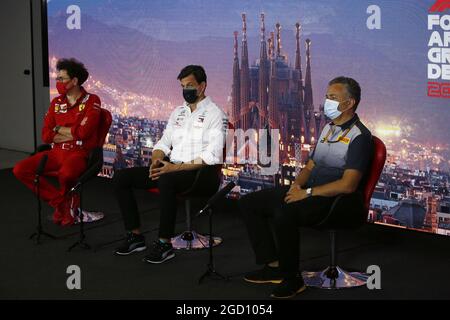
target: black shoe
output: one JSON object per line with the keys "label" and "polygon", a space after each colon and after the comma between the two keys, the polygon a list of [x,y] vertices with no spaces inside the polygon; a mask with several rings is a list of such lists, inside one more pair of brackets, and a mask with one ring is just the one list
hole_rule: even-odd
{"label": "black shoe", "polygon": [[291,278],[284,279],[273,291],[271,295],[272,298],[283,299],[287,299],[295,297],[298,294],[302,292],[306,289],[306,287],[303,281],[303,279],[299,274],[298,276]]}
{"label": "black shoe", "polygon": [[175,257],[175,254],[171,243],[164,243],[158,240],[157,239],[154,243],[149,255],[146,256],[143,261],[150,263],[157,264],[162,263],[166,261]]}
{"label": "black shoe", "polygon": [[273,283],[278,284],[282,282],[283,278],[279,269],[279,267],[271,267],[267,265],[265,265],[262,269],[255,271],[247,273],[244,277],[244,280],[248,282],[260,284],[269,283]]}
{"label": "black shoe", "polygon": [[116,255],[127,255],[131,254],[135,252],[140,252],[146,250],[147,248],[145,244],[145,239],[143,235],[137,234],[135,234],[131,232],[127,233],[126,239],[122,246],[116,249],[115,252]]}

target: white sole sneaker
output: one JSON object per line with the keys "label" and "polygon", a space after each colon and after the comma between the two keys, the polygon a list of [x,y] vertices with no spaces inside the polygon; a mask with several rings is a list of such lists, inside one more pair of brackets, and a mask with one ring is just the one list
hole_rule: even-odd
{"label": "white sole sneaker", "polygon": [[159,261],[153,261],[149,260],[146,258],[143,259],[143,261],[148,263],[155,264],[160,264],[175,257],[175,253],[173,253],[169,255],[164,258],[163,260]]}
{"label": "white sole sneaker", "polygon": [[147,249],[146,245],[145,247],[139,247],[132,250],[126,253],[120,253],[116,251],[115,254],[121,256],[126,256],[137,252],[141,252],[146,250]]}

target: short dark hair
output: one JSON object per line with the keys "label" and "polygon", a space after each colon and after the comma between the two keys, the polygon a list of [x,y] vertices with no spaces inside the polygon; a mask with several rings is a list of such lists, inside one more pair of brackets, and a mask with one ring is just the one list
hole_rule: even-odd
{"label": "short dark hair", "polygon": [[354,110],[357,110],[356,109],[360,102],[361,98],[361,88],[358,82],[355,80],[351,78],[342,76],[340,76],[333,79],[329,82],[329,86],[333,85],[334,84],[344,84],[351,98],[355,100]]}
{"label": "short dark hair", "polygon": [[188,65],[181,70],[177,78],[179,80],[180,80],[192,74],[195,78],[197,82],[198,83],[205,82],[206,84],[207,80],[207,77],[205,71],[203,67],[199,65]]}
{"label": "short dark hair", "polygon": [[89,73],[84,64],[74,58],[66,59],[68,58],[62,58],[57,61],[56,68],[58,71],[63,70],[65,70],[70,78],[72,78],[76,77],[78,80],[78,84],[81,85],[88,79],[89,75]]}

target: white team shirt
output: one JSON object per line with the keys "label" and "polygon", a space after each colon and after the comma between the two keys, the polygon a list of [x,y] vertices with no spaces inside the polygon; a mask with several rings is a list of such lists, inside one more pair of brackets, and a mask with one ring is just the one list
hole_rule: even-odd
{"label": "white team shirt", "polygon": [[223,161],[223,150],[225,143],[226,130],[228,127],[228,116],[208,97],[206,97],[196,105],[198,106],[193,113],[186,102],[181,106],[177,107],[171,114],[162,137],[154,146],[154,150],[160,150],[164,152],[166,156],[170,156],[170,160],[175,163],[188,162],[200,158],[208,165],[221,164]]}

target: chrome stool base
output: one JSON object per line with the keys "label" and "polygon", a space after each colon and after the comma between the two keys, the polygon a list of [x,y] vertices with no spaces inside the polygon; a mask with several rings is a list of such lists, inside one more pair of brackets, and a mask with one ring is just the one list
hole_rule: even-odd
{"label": "chrome stool base", "polygon": [[302,276],[307,287],[314,287],[324,289],[341,289],[362,286],[366,285],[369,275],[361,272],[348,272],[342,269],[338,266],[334,267],[327,267],[325,270],[317,272],[310,272],[306,271],[302,272]]}
{"label": "chrome stool base", "polygon": [[[183,249],[188,250],[209,248],[209,243],[210,239],[209,236],[205,236],[198,233],[194,231],[186,231],[171,239],[171,242],[174,249]],[[219,237],[213,237],[213,246],[216,246],[222,243],[222,239]]]}

